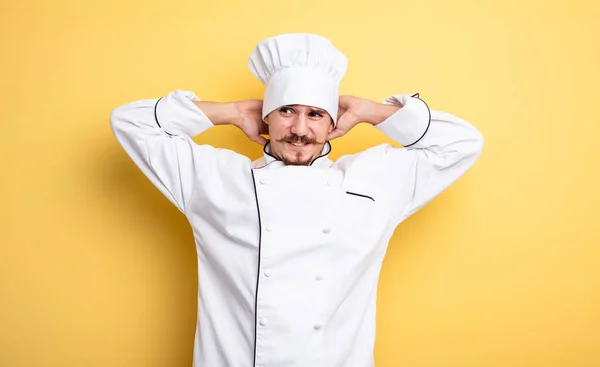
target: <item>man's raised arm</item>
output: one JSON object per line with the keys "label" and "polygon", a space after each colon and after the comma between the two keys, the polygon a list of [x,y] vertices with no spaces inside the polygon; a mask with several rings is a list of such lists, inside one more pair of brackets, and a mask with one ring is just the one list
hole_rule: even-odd
{"label": "man's raised arm", "polygon": [[199,177],[210,177],[210,171],[217,162],[222,151],[207,145],[198,145],[191,138],[216,125],[223,124],[234,124],[239,127],[241,119],[239,106],[235,103],[202,102],[192,92],[182,91],[175,91],[159,99],[142,100],[126,104],[115,109],[111,115],[111,126],[119,142],[138,167],[165,196],[184,213],[193,192],[195,180]]}

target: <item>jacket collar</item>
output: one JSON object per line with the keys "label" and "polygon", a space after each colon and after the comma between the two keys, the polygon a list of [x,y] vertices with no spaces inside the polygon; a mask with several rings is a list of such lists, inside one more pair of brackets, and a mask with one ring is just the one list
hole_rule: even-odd
{"label": "jacket collar", "polygon": [[[312,166],[319,166],[331,164],[331,161],[327,158],[331,152],[332,148],[330,143],[328,140],[324,145],[320,155],[309,165]],[[263,160],[264,166],[269,165],[279,165],[283,166],[284,164],[280,159],[272,155],[271,156],[270,140],[268,140],[263,149]]]}

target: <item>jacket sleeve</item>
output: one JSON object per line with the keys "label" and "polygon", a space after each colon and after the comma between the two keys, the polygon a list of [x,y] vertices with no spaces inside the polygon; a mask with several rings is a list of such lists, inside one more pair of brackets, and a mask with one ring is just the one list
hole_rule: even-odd
{"label": "jacket sleeve", "polygon": [[403,146],[399,149],[387,144],[383,154],[383,162],[387,180],[384,186],[391,196],[398,222],[414,213],[442,192],[470,168],[480,155],[483,145],[483,136],[477,129],[465,120],[447,113],[430,110],[426,103],[416,95],[394,95],[386,100],[385,103],[404,105],[396,113],[375,127]]}
{"label": "jacket sleeve", "polygon": [[180,211],[185,212],[194,190],[195,177],[208,177],[217,155],[217,149],[207,145],[198,145],[193,141],[192,137],[212,127],[212,121],[191,101],[199,99],[191,92],[175,91],[160,99],[142,100],[126,104],[115,109],[111,115],[111,126],[118,141],[134,162],[149,179]]}

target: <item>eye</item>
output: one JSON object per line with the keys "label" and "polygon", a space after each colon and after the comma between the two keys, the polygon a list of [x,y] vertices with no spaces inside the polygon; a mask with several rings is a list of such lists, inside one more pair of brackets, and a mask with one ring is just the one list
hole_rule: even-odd
{"label": "eye", "polygon": [[316,117],[320,118],[323,117],[323,114],[317,111],[311,111],[309,114],[310,117]]}
{"label": "eye", "polygon": [[279,110],[282,114],[287,115],[292,114],[293,112],[293,110],[291,108],[287,107],[281,107]]}

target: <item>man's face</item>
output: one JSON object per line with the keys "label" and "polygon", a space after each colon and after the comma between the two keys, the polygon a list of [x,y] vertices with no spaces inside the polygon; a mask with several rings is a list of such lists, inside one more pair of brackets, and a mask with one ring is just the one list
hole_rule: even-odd
{"label": "man's face", "polygon": [[289,105],[278,108],[265,117],[265,120],[268,125],[269,131],[271,150],[271,154],[281,160],[287,165],[310,165],[314,159],[319,156],[326,141],[327,134],[334,128],[332,119],[326,111],[315,107],[300,105]]}

